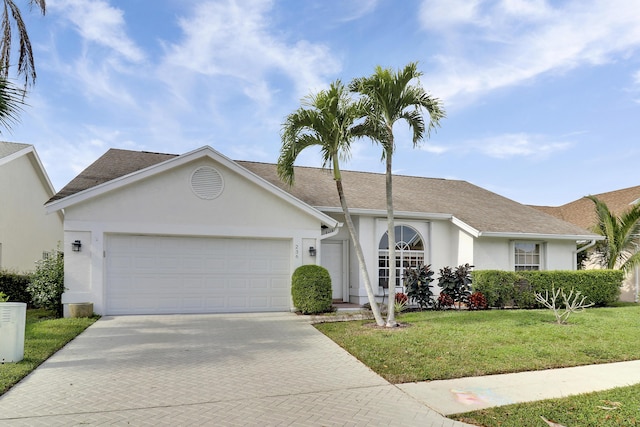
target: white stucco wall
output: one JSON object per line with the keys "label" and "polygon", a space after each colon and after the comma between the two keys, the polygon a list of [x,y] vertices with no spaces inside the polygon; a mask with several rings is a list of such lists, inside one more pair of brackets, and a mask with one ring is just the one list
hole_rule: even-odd
{"label": "white stucco wall", "polygon": [[[474,253],[475,257],[474,264],[476,270],[483,270],[492,269],[514,271],[514,262],[513,243],[519,241],[531,241],[529,240],[517,240],[501,238],[481,237],[475,240],[474,247]],[[569,240],[549,240],[545,241],[535,240],[534,241],[542,244],[543,250],[542,256],[544,270],[575,270],[575,257],[576,245],[575,241]]]}
{"label": "white stucco wall", "polygon": [[640,267],[635,267],[625,278],[621,287],[620,301],[629,302],[640,302]]}
{"label": "white stucco wall", "polygon": [[63,234],[62,216],[60,212],[47,215],[44,208],[44,203],[53,195],[46,182],[36,171],[39,166],[31,154],[25,154],[0,166],[0,246],[0,268],[22,272],[33,271],[35,267],[35,262],[41,259],[44,252],[52,251],[62,244]]}
{"label": "white stucco wall", "polygon": [[[65,285],[68,289],[63,296],[63,303],[78,302],[93,302],[95,311],[100,314],[105,296],[104,282],[105,278],[104,259],[106,235],[110,233],[123,233],[159,235],[292,239],[291,272],[304,263],[314,264],[316,260],[307,253],[310,246],[319,247],[320,221],[315,217],[261,188],[240,175],[208,158],[203,158],[66,208],[64,229],[65,239]],[[215,200],[204,200],[197,197],[192,190],[190,182],[193,170],[204,165],[215,167],[224,178],[224,192]],[[75,240],[82,240],[82,252],[71,252],[71,243]]]}

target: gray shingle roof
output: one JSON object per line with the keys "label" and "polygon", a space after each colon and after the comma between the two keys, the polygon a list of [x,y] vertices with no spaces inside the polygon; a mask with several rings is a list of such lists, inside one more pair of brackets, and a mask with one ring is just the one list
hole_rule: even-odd
{"label": "gray shingle roof", "polygon": [[146,168],[178,156],[171,154],[154,153],[116,149],[111,149],[89,166],[52,197],[48,202],[51,202],[69,196],[112,180]]}
{"label": "gray shingle roof", "polygon": [[[477,230],[483,232],[544,234],[553,235],[591,235],[588,231],[528,206],[516,202],[464,181],[396,175],[394,179],[394,209],[398,212],[411,212],[433,214],[451,214]],[[81,173],[49,201],[54,201],[170,159],[177,155],[111,149]],[[295,186],[289,187],[278,178],[275,164],[241,161],[236,162],[243,167],[315,208],[329,207],[338,209],[340,205],[333,176],[330,171],[312,167],[295,167]],[[341,171],[349,208],[386,211],[385,175],[376,173]]]}
{"label": "gray shingle roof", "polygon": [[31,146],[29,144],[6,142],[0,141],[0,159],[8,156],[24,149]]}
{"label": "gray shingle roof", "polygon": [[[481,232],[519,233],[572,235],[587,235],[592,233],[574,225],[464,181],[394,175],[393,182],[395,211],[441,214],[451,214]],[[340,207],[339,201],[332,173],[318,168],[295,167],[295,186],[290,188],[278,179],[275,165],[271,164],[238,161],[239,164],[298,198],[315,207]],[[349,208],[368,209],[386,211],[385,175],[375,173],[342,171],[342,180]]]}

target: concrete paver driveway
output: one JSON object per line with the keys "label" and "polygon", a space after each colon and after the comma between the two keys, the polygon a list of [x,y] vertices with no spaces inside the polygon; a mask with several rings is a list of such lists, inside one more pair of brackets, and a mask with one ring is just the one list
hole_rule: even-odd
{"label": "concrete paver driveway", "polygon": [[269,314],[179,315],[104,317],[50,359],[0,399],[0,426],[142,425],[211,425],[218,426],[273,425],[324,426],[337,425],[460,426],[464,425],[443,417],[379,377],[302,319],[290,313]]}

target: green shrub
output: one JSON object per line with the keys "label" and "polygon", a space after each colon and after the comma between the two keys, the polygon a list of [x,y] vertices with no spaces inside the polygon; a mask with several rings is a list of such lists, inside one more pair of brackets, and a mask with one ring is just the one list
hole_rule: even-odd
{"label": "green shrub", "polygon": [[29,275],[20,274],[4,270],[0,270],[0,291],[7,295],[9,299],[8,300],[12,302],[19,302],[30,303],[31,299],[30,295],[27,289],[30,279]]}
{"label": "green shrub", "polygon": [[551,291],[552,287],[565,289],[567,292],[572,289],[587,297],[589,302],[593,303],[597,306],[603,306],[617,301],[620,294],[620,287],[624,278],[624,273],[619,270],[580,270],[576,271],[526,271],[520,272],[524,278],[532,284],[536,292],[540,292],[546,290]]}
{"label": "green shrub", "polygon": [[597,306],[603,306],[616,302],[619,297],[621,284],[625,274],[618,270],[589,270],[567,271],[521,271],[517,272],[493,270],[483,270],[473,272],[474,283],[473,289],[484,294],[490,307],[516,306],[522,308],[540,308],[540,303],[536,302],[535,293],[547,291],[551,292],[552,288],[579,291]]}
{"label": "green shrub", "polygon": [[449,296],[452,300],[458,304],[456,308],[460,309],[462,303],[467,303],[468,299],[471,294],[471,290],[472,278],[470,274],[473,267],[468,264],[458,266],[454,269],[447,267],[440,269],[440,276],[438,280],[438,285],[441,289],[441,293]]}
{"label": "green shrub", "polygon": [[517,272],[497,270],[478,270],[472,272],[473,280],[473,290],[481,293],[485,296],[488,306],[493,307],[498,307],[502,308],[506,306],[511,306],[515,305],[515,290],[514,285],[518,278]]}
{"label": "green shrub", "polygon": [[37,308],[42,308],[54,311],[61,317],[63,316],[61,297],[64,290],[64,268],[63,253],[58,251],[52,251],[52,255],[37,262],[35,271],[32,275],[27,290],[31,295],[31,300]]}
{"label": "green shrub", "polygon": [[321,313],[331,311],[332,307],[332,298],[331,279],[328,270],[321,266],[315,265],[304,265],[297,268],[294,272],[292,278],[292,298],[295,307],[304,314],[310,314]]}
{"label": "green shrub", "polygon": [[435,302],[434,298],[434,294],[431,289],[434,273],[431,269],[431,265],[422,265],[415,268],[409,268],[405,269],[404,278],[404,285],[407,292],[407,297],[418,305],[422,309],[432,308]]}

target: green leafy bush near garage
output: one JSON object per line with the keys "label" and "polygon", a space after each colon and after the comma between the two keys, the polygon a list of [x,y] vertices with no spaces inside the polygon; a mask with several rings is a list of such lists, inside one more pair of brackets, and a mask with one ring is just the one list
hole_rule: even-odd
{"label": "green leafy bush near garage", "polygon": [[535,300],[535,292],[551,291],[554,286],[556,290],[561,288],[568,292],[572,289],[578,291],[597,306],[604,306],[616,302],[619,297],[621,285],[625,274],[619,270],[589,270],[567,271],[521,271],[479,270],[473,272],[473,290],[484,294],[490,307],[496,307],[541,308]]}
{"label": "green leafy bush near garage", "polygon": [[2,292],[9,297],[8,301],[13,302],[19,302],[30,303],[31,297],[27,289],[30,279],[29,275],[21,274],[5,270],[0,270],[0,292]]}
{"label": "green leafy bush near garage", "polygon": [[292,297],[294,305],[298,310],[304,314],[313,314],[331,311],[332,307],[332,298],[331,279],[328,270],[322,266],[312,265],[304,265],[295,270],[292,277]]}

